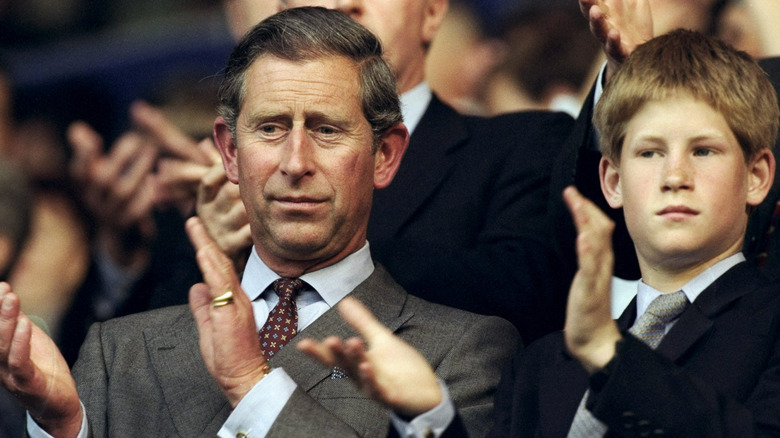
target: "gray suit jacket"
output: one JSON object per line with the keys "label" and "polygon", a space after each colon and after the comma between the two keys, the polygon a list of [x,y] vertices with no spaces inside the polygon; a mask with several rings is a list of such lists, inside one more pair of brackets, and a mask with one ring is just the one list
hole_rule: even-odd
{"label": "gray suit jacket", "polygon": [[[73,370],[81,399],[85,405],[93,437],[178,436],[185,437],[214,436],[231,412],[231,407],[205,368],[199,349],[197,329],[188,307],[177,306],[129,316],[94,325],[90,330]],[[430,303],[407,294],[380,265],[375,272],[350,293],[368,306],[381,322],[423,354],[446,383],[466,427],[473,436],[485,435],[492,423],[494,393],[502,368],[520,343],[514,326],[499,318],[481,316]],[[293,345],[303,337],[323,338],[328,335],[351,336],[355,334],[338,315],[335,309],[331,309],[304,330],[270,362],[271,366],[283,368],[299,386],[269,431],[269,436],[351,436],[384,437],[388,432],[389,416],[384,408],[357,391],[350,379],[331,379],[331,371],[296,350]]]}

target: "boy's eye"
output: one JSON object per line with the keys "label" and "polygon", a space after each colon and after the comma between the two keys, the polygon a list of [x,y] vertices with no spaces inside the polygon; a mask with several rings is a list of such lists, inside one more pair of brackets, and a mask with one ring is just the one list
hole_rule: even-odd
{"label": "boy's eye", "polygon": [[655,156],[656,154],[656,152],[651,150],[647,150],[645,151],[641,151],[639,154],[640,157],[647,158],[651,158]]}
{"label": "boy's eye", "polygon": [[712,154],[712,151],[713,150],[701,148],[703,149],[698,149],[694,151],[694,156],[707,156]]}

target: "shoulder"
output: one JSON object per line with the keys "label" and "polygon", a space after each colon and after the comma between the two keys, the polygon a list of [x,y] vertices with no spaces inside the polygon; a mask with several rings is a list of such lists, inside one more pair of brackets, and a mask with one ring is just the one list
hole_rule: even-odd
{"label": "shoulder", "polygon": [[152,334],[159,333],[167,333],[171,330],[177,330],[186,331],[195,328],[194,320],[188,305],[177,305],[128,315],[112,319],[105,322],[95,324],[91,330],[99,330],[101,337],[115,338],[119,339],[139,337],[140,333],[147,332]]}

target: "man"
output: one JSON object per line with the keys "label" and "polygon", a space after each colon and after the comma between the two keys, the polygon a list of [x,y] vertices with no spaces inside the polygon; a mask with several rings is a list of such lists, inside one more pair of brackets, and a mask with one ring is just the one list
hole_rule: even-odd
{"label": "man", "polygon": [[553,295],[550,291],[555,269],[548,260],[546,231],[541,220],[546,212],[549,176],[553,159],[570,130],[572,120],[567,115],[542,112],[526,112],[485,119],[460,115],[438,99],[425,82],[424,67],[428,49],[448,9],[448,0],[365,0],[361,2],[320,0],[283,0],[282,7],[323,6],[340,10],[376,34],[386,48],[386,56],[398,83],[405,122],[411,134],[410,144],[396,177],[388,188],[375,193],[368,232],[373,254],[405,289],[428,300],[480,313],[500,316],[514,322],[526,342],[562,326],[565,294]]}
{"label": "man", "polygon": [[[96,436],[243,436],[304,436],[316,433],[332,436],[384,436],[391,418],[382,406],[361,395],[342,370],[320,367],[290,345],[283,348],[257,340],[257,326],[263,335],[284,329],[302,331],[290,341],[295,345],[302,337],[347,336],[353,333],[331,308],[347,294],[363,302],[402,338],[418,349],[445,383],[471,434],[484,434],[492,416],[492,396],[501,368],[517,344],[517,334],[510,324],[497,318],[479,316],[431,304],[405,293],[380,266],[373,265],[365,238],[373,189],[387,186],[395,174],[408,141],[391,72],[382,59],[381,45],[371,33],[337,12],[302,7],[272,16],[248,34],[231,54],[220,93],[220,114],[213,129],[229,180],[238,184],[247,210],[254,244],[241,283],[229,258],[219,250],[198,219],[188,221],[188,230],[207,284],[200,283],[190,288],[190,311],[182,306],[129,316],[92,327],[73,372],[75,385],[50,341],[19,312],[18,299],[7,284],[0,284],[0,370],[3,383],[27,408],[33,420],[52,436],[73,436],[88,429]],[[453,407],[437,404],[446,398],[439,384],[420,388],[422,404],[398,412],[406,416]],[[269,314],[275,315],[286,304],[298,312],[279,324],[263,324]],[[297,299],[269,290],[270,283],[302,286]],[[78,396],[86,408],[83,416]]]}

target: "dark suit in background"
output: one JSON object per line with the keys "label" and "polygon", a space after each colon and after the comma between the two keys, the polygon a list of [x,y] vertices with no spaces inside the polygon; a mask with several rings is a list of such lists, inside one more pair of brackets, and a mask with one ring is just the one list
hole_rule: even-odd
{"label": "dark suit in background", "polygon": [[[590,385],[592,395],[589,404],[594,415],[610,427],[607,436],[652,436],[653,430],[662,429],[664,435],[678,437],[729,437],[778,436],[780,428],[780,287],[768,284],[753,266],[743,262],[728,271],[701,293],[670,330],[655,351],[625,332],[637,316],[635,299],[617,322],[626,342],[605,385],[594,382]],[[540,340],[514,361],[511,371],[504,374],[496,398],[496,424],[491,436],[498,437],[565,437],[584,393],[589,386],[588,374],[578,361],[567,353],[561,333],[555,333]]]}
{"label": "dark suit in background", "polygon": [[[92,326],[73,371],[94,436],[150,436],[213,437],[233,410],[206,368],[200,353],[196,326],[188,306],[179,306],[128,316]],[[384,325],[420,351],[446,383],[467,428],[473,436],[483,436],[492,424],[494,391],[502,368],[513,355],[518,343],[517,333],[508,322],[492,317],[484,317],[432,304],[408,294],[378,265],[373,274],[351,293],[368,307]],[[354,337],[354,333],[332,308],[306,328],[270,361],[271,367],[282,367],[299,386],[270,430],[268,436],[285,437],[318,436],[354,436],[382,437],[388,433],[389,417],[387,410],[358,391],[350,378],[332,379],[330,370],[297,350],[293,344],[306,337],[321,338],[331,335]]]}
{"label": "dark suit in background", "polygon": [[561,113],[537,112],[514,113],[487,119],[460,115],[434,96],[413,134],[397,175],[389,187],[375,192],[368,232],[372,253],[408,292],[431,301],[483,314],[498,315],[514,323],[526,343],[544,334],[562,328],[566,294],[553,295],[549,275],[555,268],[551,267],[544,218],[546,213],[550,172],[554,160],[573,123],[569,116]]}

